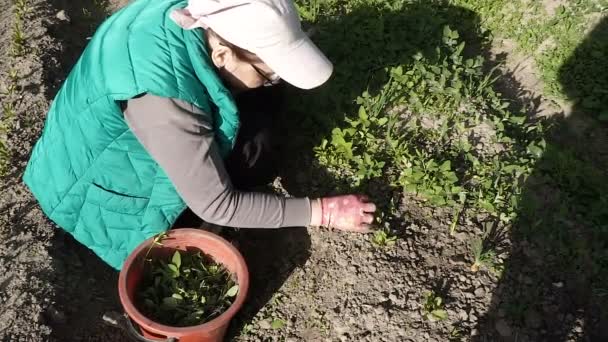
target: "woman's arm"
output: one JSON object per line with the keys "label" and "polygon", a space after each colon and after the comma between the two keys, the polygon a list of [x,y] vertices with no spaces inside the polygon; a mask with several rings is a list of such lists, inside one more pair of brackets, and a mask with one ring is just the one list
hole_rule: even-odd
{"label": "woman's arm", "polygon": [[252,192],[241,192],[234,189],[215,142],[211,116],[190,104],[183,101],[146,94],[128,101],[124,110],[125,120],[136,136],[152,157],[163,169],[173,183],[180,195],[192,211],[207,222],[227,226],[249,228],[274,228],[292,226],[308,226],[311,222],[311,204],[307,198],[287,198],[271,194]]}

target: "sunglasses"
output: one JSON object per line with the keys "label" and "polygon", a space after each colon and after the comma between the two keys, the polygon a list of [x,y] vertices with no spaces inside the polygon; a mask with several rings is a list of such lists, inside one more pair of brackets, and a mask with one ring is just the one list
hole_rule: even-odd
{"label": "sunglasses", "polygon": [[282,81],[281,80],[280,76],[275,73],[269,76],[267,75],[253,63],[249,63],[252,67],[261,77],[265,79],[265,81],[263,85],[264,87],[268,87],[273,86],[278,84]]}

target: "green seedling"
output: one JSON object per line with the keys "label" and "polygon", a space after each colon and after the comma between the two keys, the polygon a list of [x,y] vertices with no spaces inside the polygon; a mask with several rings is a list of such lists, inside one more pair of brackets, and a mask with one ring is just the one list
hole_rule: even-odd
{"label": "green seedling", "polygon": [[498,275],[502,273],[503,264],[497,264],[496,260],[497,254],[495,249],[502,239],[504,231],[498,229],[500,222],[498,221],[487,221],[482,224],[483,228],[483,232],[481,237],[477,237],[473,239],[470,245],[470,248],[473,259],[473,263],[471,266],[471,272],[478,272],[482,266],[489,270]]}
{"label": "green seedling", "polygon": [[16,11],[16,13],[19,18],[23,18],[28,14],[31,12],[32,8],[30,5],[28,0],[14,0],[14,4]]}
{"label": "green seedling", "polygon": [[480,238],[475,238],[472,242],[470,247],[474,262],[471,266],[471,272],[478,272],[481,267],[485,267],[491,269],[495,265],[496,255],[495,251],[484,246],[484,240]]}
{"label": "green seedling", "polygon": [[148,261],[149,262],[153,260],[147,258],[154,247],[163,246],[162,241],[164,239],[168,237],[167,232],[161,232],[155,236],[152,242],[148,248],[144,257],[144,261]]}
{"label": "green seedling", "polygon": [[[344,120],[344,126],[333,128],[331,135],[314,148],[319,163],[342,182],[364,190],[377,182],[389,183],[392,191],[409,193],[433,207],[448,207],[453,209],[454,218],[448,230],[454,235],[459,220],[466,213],[465,209],[499,218],[504,223],[510,223],[517,215],[517,201],[520,196],[524,179],[531,173],[538,158],[543,155],[545,144],[542,137],[546,134],[542,120],[530,122],[523,113],[513,113],[508,110],[509,103],[492,89],[498,75],[494,69],[487,73],[483,71],[484,61],[481,56],[466,59],[463,55],[464,45],[458,33],[449,27],[445,27],[443,45],[437,48],[435,55],[416,54],[410,63],[390,68],[388,81],[374,96],[366,90],[357,100],[358,109]],[[382,233],[378,233],[379,242],[383,237]]]}
{"label": "green seedling", "polygon": [[460,341],[464,336],[462,329],[457,326],[453,326],[450,332],[448,337],[450,341]]}
{"label": "green seedling", "polygon": [[11,68],[8,73],[8,77],[10,82],[9,81],[6,87],[6,93],[5,93],[9,98],[17,92],[18,82],[19,79],[17,70],[13,68]]}
{"label": "green seedling", "polygon": [[11,48],[10,50],[13,57],[22,56],[25,51],[25,45],[26,37],[22,27],[22,20],[20,17],[16,17],[14,22],[12,35]]}
{"label": "green seedling", "polygon": [[397,238],[392,231],[387,213],[393,213],[395,210],[395,205],[394,200],[392,197],[389,202],[385,208],[382,204],[376,204],[381,206],[382,208],[378,213],[375,218],[376,223],[375,224],[376,228],[371,239],[372,243],[376,246],[381,247],[393,246],[396,242]]}
{"label": "green seedling", "polygon": [[2,124],[0,124],[0,132],[5,133],[8,129],[4,123],[8,120],[12,119],[15,115],[15,106],[11,103],[3,103],[2,106]]}
{"label": "green seedling", "polygon": [[225,311],[233,302],[239,290],[238,286],[232,278],[231,274],[221,265],[216,263],[209,257],[200,252],[184,252],[176,251],[168,261],[160,258],[146,262],[144,278],[137,292],[138,307],[145,315],[160,323],[172,326],[183,327],[201,324],[215,318]]}
{"label": "green seedling", "polygon": [[443,299],[433,291],[428,291],[424,297],[423,312],[423,316],[428,320],[432,322],[441,321],[447,319],[448,315],[444,308]]}
{"label": "green seedling", "polygon": [[250,334],[249,333],[253,330],[254,326],[251,324],[245,324],[242,328],[240,332],[241,337],[242,336],[246,336]]}
{"label": "green seedling", "polygon": [[380,229],[380,230],[375,231],[372,238],[372,243],[377,246],[381,247],[385,247],[394,245],[397,239],[397,237],[392,235],[391,234],[388,230],[384,229]]}
{"label": "green seedling", "polygon": [[286,322],[283,320],[276,318],[271,322],[271,328],[276,330],[280,329],[284,326]]}

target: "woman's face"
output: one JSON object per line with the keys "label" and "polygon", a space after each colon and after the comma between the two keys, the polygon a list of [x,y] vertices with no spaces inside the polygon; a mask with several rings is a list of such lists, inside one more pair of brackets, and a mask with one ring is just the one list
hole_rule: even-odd
{"label": "woman's face", "polygon": [[268,66],[255,55],[251,53],[239,51],[221,43],[219,43],[213,48],[211,58],[218,69],[220,75],[236,93],[238,92],[263,86],[270,86],[278,83],[281,79]]}

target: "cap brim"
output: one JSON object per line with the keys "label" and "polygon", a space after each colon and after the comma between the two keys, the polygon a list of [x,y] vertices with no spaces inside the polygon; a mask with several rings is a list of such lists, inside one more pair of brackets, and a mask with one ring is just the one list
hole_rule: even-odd
{"label": "cap brim", "polygon": [[310,89],[318,87],[327,81],[330,77],[333,71],[333,65],[327,58],[307,36],[306,35],[284,48],[275,48],[259,49],[254,53],[286,82],[296,87],[303,89]]}

